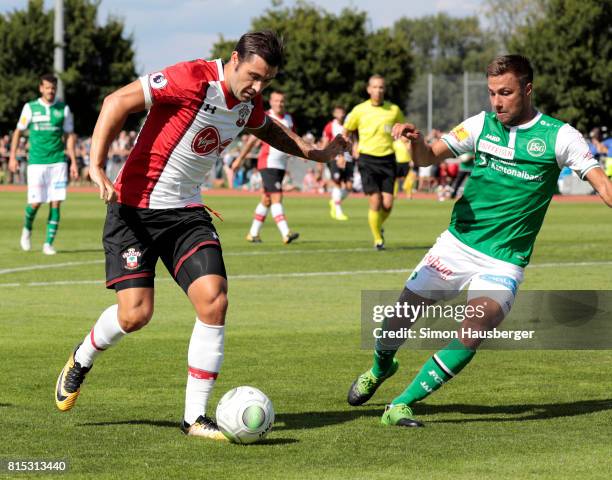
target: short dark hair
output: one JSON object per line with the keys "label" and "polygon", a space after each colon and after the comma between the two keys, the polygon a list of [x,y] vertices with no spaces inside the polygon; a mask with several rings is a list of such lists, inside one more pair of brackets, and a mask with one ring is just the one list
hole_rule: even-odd
{"label": "short dark hair", "polygon": [[527,57],[515,54],[498,56],[487,66],[486,73],[487,78],[491,76],[498,76],[510,72],[517,76],[522,87],[524,87],[529,83],[533,83],[533,69]]}
{"label": "short dark hair", "polygon": [[57,85],[58,81],[58,78],[54,75],[50,73],[49,73],[42,75],[40,78],[40,85],[42,85],[44,80],[51,83],[55,85]]}
{"label": "short dark hair", "polygon": [[265,31],[251,32],[245,34],[241,37],[236,45],[235,50],[238,54],[238,58],[240,62],[248,60],[252,55],[257,55],[264,59],[269,66],[281,68],[284,58],[284,52],[283,39],[274,32],[265,29]]}

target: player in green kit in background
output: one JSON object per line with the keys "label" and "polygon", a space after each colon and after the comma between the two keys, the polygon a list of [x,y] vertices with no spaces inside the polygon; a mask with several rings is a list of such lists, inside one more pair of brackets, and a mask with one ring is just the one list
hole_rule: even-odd
{"label": "player in green kit in background", "polygon": [[20,243],[23,250],[28,252],[31,248],[31,233],[34,220],[41,203],[50,203],[50,207],[47,225],[46,237],[42,252],[50,256],[56,253],[53,244],[59,224],[61,201],[65,200],[68,177],[67,166],[64,151],[64,135],[66,135],[66,148],[70,161],[70,176],[74,179],[78,179],[78,170],[75,147],[75,136],[73,132],[73,118],[69,107],[61,101],[56,100],[57,78],[49,73],[41,77],[39,88],[42,97],[25,104],[18,123],[12,137],[9,164],[10,172],[16,172],[18,168],[16,153],[20,137],[25,130],[29,130],[29,150],[27,175],[28,191],[28,203],[26,207],[25,220]]}
{"label": "player in green kit in background", "polygon": [[[454,207],[450,225],[409,277],[399,300],[402,304],[427,306],[443,299],[451,299],[468,285],[468,304],[483,315],[467,316],[454,340],[428,360],[407,388],[388,405],[382,417],[383,425],[415,427],[423,425],[413,417],[411,405],[425,398],[457,374],[471,361],[481,341],[462,334],[467,329],[483,331],[494,329],[510,311],[525,268],[529,262],[535,240],[552,197],[561,168],[567,166],[591,184],[607,205],[612,207],[612,184],[591,154],[581,134],[571,126],[537,111],[532,105],[533,72],[529,60],[517,54],[495,58],[487,68],[488,87],[492,112],[483,112],[466,120],[432,145],[426,145],[420,132],[412,124],[395,124],[392,133],[395,138],[406,137],[411,141],[413,158],[419,166],[433,165],[449,157],[471,152],[476,156],[474,169],[461,198]],[[380,385],[397,371],[399,365],[395,356],[399,343],[392,346],[379,340],[375,347],[373,367],[357,378],[349,390],[348,403],[359,406],[369,400]],[[386,331],[412,325],[391,317],[384,324]]]}

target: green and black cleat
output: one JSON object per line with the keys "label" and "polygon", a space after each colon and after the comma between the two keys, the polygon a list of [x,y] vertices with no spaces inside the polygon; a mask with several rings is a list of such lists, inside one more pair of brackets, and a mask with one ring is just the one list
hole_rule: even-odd
{"label": "green and black cleat", "polygon": [[350,405],[357,406],[364,404],[369,400],[384,381],[394,375],[397,371],[399,367],[399,362],[394,357],[393,362],[386,375],[380,378],[374,376],[370,369],[362,374],[354,381],[349,390],[347,400]]}
{"label": "green and black cleat", "polygon": [[424,427],[424,424],[414,418],[411,408],[405,404],[399,404],[395,405],[391,404],[386,407],[381,419],[381,423],[386,426],[413,427]]}

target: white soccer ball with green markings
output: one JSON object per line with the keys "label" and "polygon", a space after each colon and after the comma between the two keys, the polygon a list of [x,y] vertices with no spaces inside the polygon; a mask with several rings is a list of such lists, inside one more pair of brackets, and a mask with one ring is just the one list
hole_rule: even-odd
{"label": "white soccer ball with green markings", "polygon": [[216,421],[222,433],[232,442],[242,444],[248,444],[256,442],[264,438],[271,429],[274,421],[274,409],[271,401],[264,393],[255,387],[247,386],[240,386],[229,391],[222,397],[217,406],[216,413]]}

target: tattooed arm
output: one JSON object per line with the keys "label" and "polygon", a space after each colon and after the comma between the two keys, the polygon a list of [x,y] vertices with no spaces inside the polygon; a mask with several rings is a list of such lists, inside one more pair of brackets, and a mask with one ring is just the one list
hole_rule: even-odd
{"label": "tattooed arm", "polygon": [[325,148],[321,149],[315,147],[307,143],[298,135],[280,123],[268,117],[265,123],[260,129],[249,129],[247,131],[275,148],[291,155],[300,157],[322,163],[332,160],[335,156],[344,151],[348,148],[348,144],[344,138],[340,135],[333,139]]}

